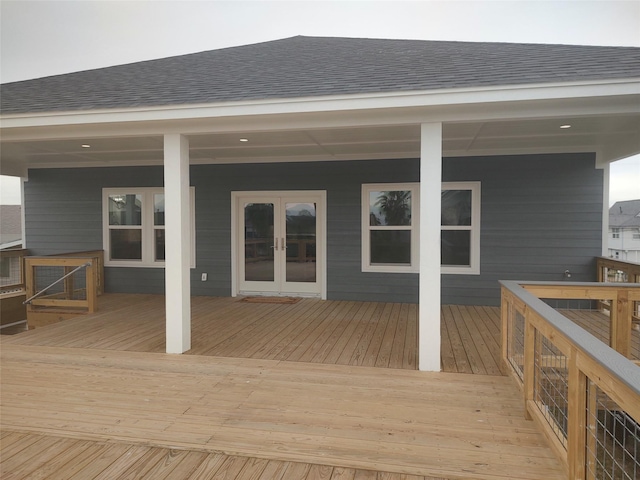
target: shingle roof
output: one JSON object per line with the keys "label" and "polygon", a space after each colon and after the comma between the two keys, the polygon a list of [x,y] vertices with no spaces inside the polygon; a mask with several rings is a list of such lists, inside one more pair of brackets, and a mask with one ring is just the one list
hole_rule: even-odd
{"label": "shingle roof", "polygon": [[615,203],[609,210],[609,227],[619,228],[640,227],[640,199],[637,200],[621,201]]}
{"label": "shingle roof", "polygon": [[244,46],[235,47],[12,83],[1,85],[1,109],[2,114],[206,103],[233,101],[381,92],[418,91],[451,88],[530,84],[640,77],[640,48],[560,45],[340,38],[295,36],[291,38]]}

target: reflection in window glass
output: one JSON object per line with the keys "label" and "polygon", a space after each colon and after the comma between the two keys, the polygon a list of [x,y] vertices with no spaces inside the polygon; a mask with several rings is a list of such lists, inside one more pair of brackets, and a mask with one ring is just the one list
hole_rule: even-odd
{"label": "reflection in window glass", "polygon": [[370,226],[404,226],[411,225],[411,191],[404,190],[400,191],[373,191],[369,193]]}
{"label": "reflection in window glass", "polygon": [[378,264],[411,265],[411,230],[372,230],[370,233],[370,261],[372,265]]}
{"label": "reflection in window glass", "polygon": [[141,208],[142,204],[142,195],[126,194],[123,195],[109,195],[109,225],[116,225],[133,226],[142,224]]}
{"label": "reflection in window glass", "polygon": [[165,229],[154,229],[155,237],[154,247],[155,255],[155,261],[165,261]]}
{"label": "reflection in window glass", "polygon": [[441,264],[445,266],[466,266],[470,265],[471,257],[471,230],[443,230],[441,233]]}
{"label": "reflection in window glass", "polygon": [[444,226],[471,226],[471,190],[443,190],[441,194],[441,224]]}
{"label": "reflection in window glass", "polygon": [[111,260],[142,260],[142,229],[116,229],[114,230],[110,230],[110,256]]}
{"label": "reflection in window glass", "polygon": [[274,250],[274,203],[250,203],[245,206],[244,212],[245,214],[245,281],[273,281],[275,277]]}
{"label": "reflection in window glass", "polygon": [[165,226],[165,213],[164,194],[154,194],[154,225],[159,226]]}
{"label": "reflection in window glass", "polygon": [[286,203],[285,207],[286,221],[286,282],[316,282],[316,203]]}

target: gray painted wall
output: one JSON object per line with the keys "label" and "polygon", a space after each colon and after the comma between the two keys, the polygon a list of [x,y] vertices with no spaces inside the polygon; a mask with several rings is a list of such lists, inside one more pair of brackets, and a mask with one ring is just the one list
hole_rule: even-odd
{"label": "gray painted wall", "polygon": [[[594,168],[594,156],[589,154],[444,159],[443,181],[482,181],[481,275],[443,275],[442,303],[498,305],[499,301],[498,279],[561,280],[565,269],[571,270],[575,281],[595,280],[595,257],[601,253],[602,172]],[[196,268],[192,270],[192,291],[194,295],[229,296],[231,291],[230,227],[231,223],[231,190],[327,190],[327,267],[328,299],[417,302],[418,276],[414,274],[361,273],[361,240],[360,207],[362,183],[419,181],[419,162],[414,159],[402,160],[236,165],[197,165],[191,167],[191,180],[196,196]],[[26,235],[29,250],[38,255],[102,248],[102,187],[127,187],[162,186],[162,167],[31,170],[25,188]],[[163,293],[164,269],[107,267],[105,274],[106,291],[117,292]],[[202,271],[210,274],[207,282],[200,281]]]}
{"label": "gray painted wall", "polygon": [[443,164],[443,181],[481,181],[482,196],[481,215],[481,275],[444,275],[442,281],[442,302],[476,305],[499,305],[499,280],[565,281],[564,273],[568,268],[572,275],[570,281],[597,281],[595,257],[601,255],[603,194],[603,171],[595,169],[595,154],[546,155],[457,158],[447,159]]}

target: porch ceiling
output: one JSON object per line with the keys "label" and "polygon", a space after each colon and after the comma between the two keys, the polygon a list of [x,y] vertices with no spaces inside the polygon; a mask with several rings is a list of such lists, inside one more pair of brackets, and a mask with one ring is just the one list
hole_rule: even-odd
{"label": "porch ceiling", "polygon": [[[420,127],[417,123],[360,127],[241,131],[189,135],[191,164],[339,160],[418,157],[420,153]],[[482,121],[446,123],[443,128],[443,151],[445,156],[472,156],[483,155],[588,151],[607,152],[606,159],[622,158],[637,151],[640,134],[640,115],[635,114],[498,121]],[[163,162],[163,139],[161,135],[128,136],[7,141],[1,143],[2,174],[16,174],[11,171],[32,168],[85,166],[158,165]],[[562,125],[572,125],[563,130]]]}

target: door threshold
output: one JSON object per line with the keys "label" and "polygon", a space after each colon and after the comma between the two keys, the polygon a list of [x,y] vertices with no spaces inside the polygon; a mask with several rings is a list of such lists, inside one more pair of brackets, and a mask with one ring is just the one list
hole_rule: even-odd
{"label": "door threshold", "polygon": [[237,296],[242,297],[249,297],[282,298],[288,297],[295,298],[315,298],[320,299],[322,295],[314,293],[291,293],[293,292],[285,293],[257,292],[243,291],[239,291]]}

